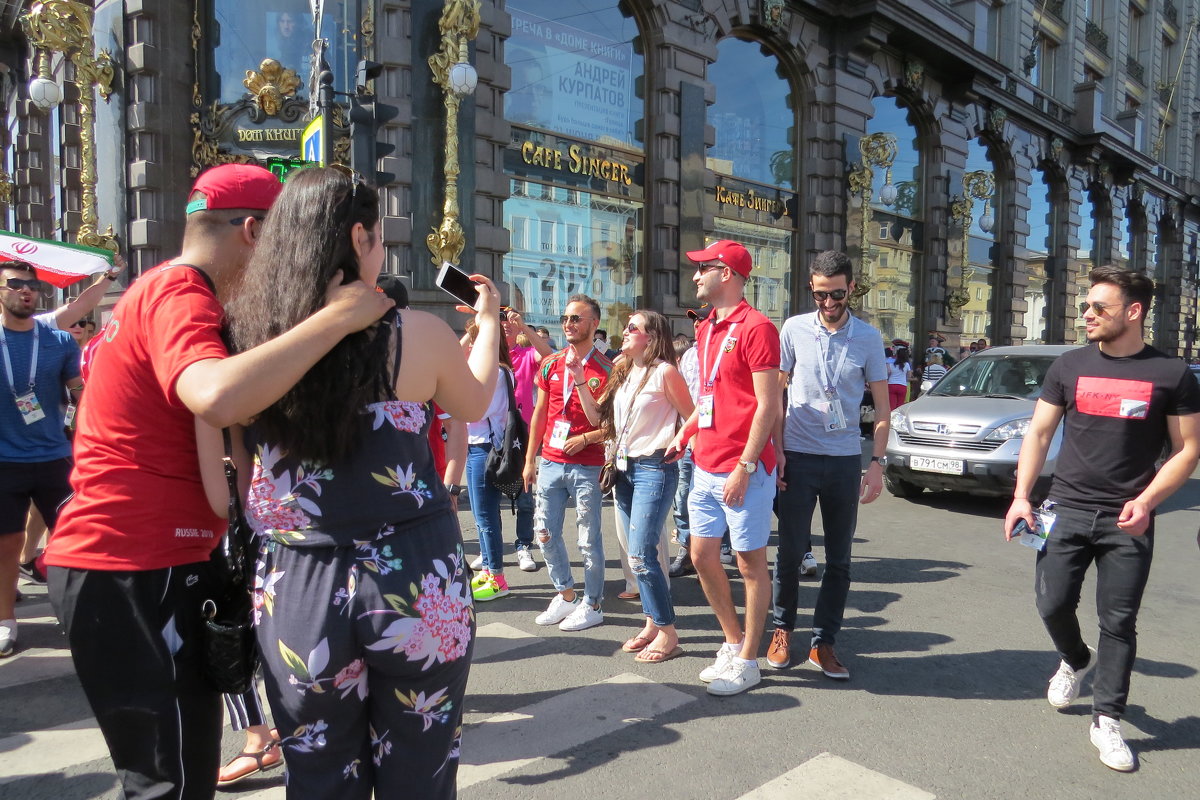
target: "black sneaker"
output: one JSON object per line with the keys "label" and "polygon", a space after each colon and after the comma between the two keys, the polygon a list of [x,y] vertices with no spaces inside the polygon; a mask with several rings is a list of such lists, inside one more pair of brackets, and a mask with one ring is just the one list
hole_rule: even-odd
{"label": "black sneaker", "polygon": [[46,577],[39,568],[36,559],[19,564],[19,570],[20,574],[33,583],[42,584],[46,584]]}
{"label": "black sneaker", "polygon": [[678,550],[677,554],[670,564],[668,573],[670,577],[675,578],[694,573],[695,569],[693,565],[687,548],[682,546]]}

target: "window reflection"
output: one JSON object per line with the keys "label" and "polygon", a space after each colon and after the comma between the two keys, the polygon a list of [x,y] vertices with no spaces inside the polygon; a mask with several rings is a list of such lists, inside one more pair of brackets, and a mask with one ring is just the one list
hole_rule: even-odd
{"label": "window reflection", "polygon": [[[1079,209],[1080,225],[1078,231],[1079,249],[1075,252],[1071,266],[1077,285],[1077,293],[1074,306],[1076,310],[1086,299],[1090,286],[1088,275],[1093,267],[1096,251],[1096,241],[1098,230],[1096,222],[1096,209],[1090,195],[1090,190],[1085,189],[1080,200]],[[1084,321],[1081,314],[1076,320],[1076,343],[1084,344],[1087,340]]]}
{"label": "window reflection", "polygon": [[[994,338],[993,299],[996,276],[992,255],[997,229],[994,221],[997,216],[996,209],[1002,207],[1000,193],[1001,181],[995,180],[996,191],[989,203],[976,199],[973,204],[968,245],[967,285],[970,293],[969,301],[963,310],[964,338],[970,340],[985,338],[992,342]],[[994,167],[985,146],[978,139],[968,142],[967,172],[984,171],[996,178]],[[986,209],[993,216],[992,231],[984,231],[981,223]]]}
{"label": "window reflection", "polygon": [[1052,289],[1048,266],[1052,246],[1051,242],[1053,213],[1052,195],[1047,176],[1042,170],[1035,169],[1030,172],[1032,180],[1029,190],[1029,207],[1027,219],[1029,231],[1023,246],[1017,247],[1017,259],[1024,262],[1028,280],[1025,296],[1028,307],[1023,321],[1028,332],[1027,343],[1048,343],[1049,303]]}
{"label": "window reflection", "polygon": [[790,88],[787,80],[780,75],[778,59],[764,53],[759,44],[727,36],[718,43],[718,59],[709,69],[708,76],[716,88],[716,102],[708,109],[708,121],[715,128],[716,142],[709,152],[708,167],[719,173],[765,184],[794,188],[794,114],[791,110]]}
{"label": "window reflection", "polygon": [[635,20],[622,15],[615,4],[598,0],[581,0],[565,5],[557,0],[517,0],[506,7],[512,17],[512,34],[505,44],[505,61],[512,73],[511,89],[505,94],[505,117],[509,122],[536,127],[603,144],[640,148],[640,125],[644,104],[637,90],[643,70],[643,58],[635,48],[638,32]]}
{"label": "window reflection", "polygon": [[714,233],[705,238],[705,247],[720,239],[731,239],[742,243],[751,254],[753,269],[745,288],[745,297],[750,304],[769,318],[781,324],[790,314],[790,294],[789,290],[792,238],[790,231],[778,229],[731,219],[717,218],[714,223]]}
{"label": "window reflection", "polygon": [[[205,33],[206,40],[216,43],[212,50],[209,95],[223,103],[235,103],[247,93],[243,83],[247,69],[257,71],[265,58],[274,58],[286,68],[295,71],[301,80],[300,94],[306,95],[310,76],[314,30],[309,0],[258,0],[249,4],[242,0],[212,0],[213,13]],[[357,60],[357,41],[360,24],[359,0],[326,0],[320,35],[329,41],[326,57],[335,78],[335,87],[344,91],[352,84]]]}

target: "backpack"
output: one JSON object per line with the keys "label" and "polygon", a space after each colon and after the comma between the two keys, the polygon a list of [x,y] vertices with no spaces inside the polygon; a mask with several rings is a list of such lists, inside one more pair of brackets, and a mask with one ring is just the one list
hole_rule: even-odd
{"label": "backpack", "polygon": [[515,502],[524,489],[523,473],[529,436],[528,428],[515,401],[513,375],[505,368],[501,373],[506,383],[509,402],[506,423],[500,445],[494,446],[487,459],[485,467],[486,478],[493,487],[511,500],[513,514],[516,510]]}

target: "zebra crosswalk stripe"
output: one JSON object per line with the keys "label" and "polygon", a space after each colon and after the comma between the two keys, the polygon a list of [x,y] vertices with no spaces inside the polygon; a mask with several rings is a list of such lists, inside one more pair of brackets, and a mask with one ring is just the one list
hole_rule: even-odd
{"label": "zebra crosswalk stripe", "polygon": [[824,800],[859,800],[866,797],[875,800],[934,800],[934,795],[829,753],[822,753],[772,780],[741,796],[737,800],[785,800],[805,796],[818,797]]}

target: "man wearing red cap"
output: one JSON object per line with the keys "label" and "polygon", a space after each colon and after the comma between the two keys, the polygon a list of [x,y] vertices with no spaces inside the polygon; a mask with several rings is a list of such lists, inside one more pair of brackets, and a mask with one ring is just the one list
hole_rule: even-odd
{"label": "man wearing red cap", "polygon": [[[712,695],[733,695],[749,689],[761,680],[757,656],[771,594],[766,555],[775,489],[775,450],[770,437],[781,409],[777,381],[780,359],[780,340],[775,324],[744,300],[744,289],[752,268],[751,256],[740,243],[723,239],[705,249],[685,254],[697,265],[693,278],[698,299],[711,305],[712,311],[697,327],[700,390],[695,410],[668,449],[668,456],[682,454],[693,437],[694,477],[688,502],[691,557],[708,600],[722,628],[725,639],[714,664],[699,673]],[[727,576],[720,561],[721,539],[727,527],[746,589],[746,615],[744,628],[736,613]]]}
{"label": "man wearing red cap", "polygon": [[230,357],[221,338],[222,308],[252,252],[262,220],[282,187],[276,176],[253,165],[223,165],[202,174],[190,194],[181,255],[140,276],[118,302],[89,363],[90,388],[78,414],[72,499],[64,507],[46,553],[50,597],[68,636],[76,671],[107,743],[126,798],[212,798],[219,766],[221,716],[220,695],[206,684],[200,672],[200,608],[212,580],[208,557],[227,524],[211,510],[200,479],[195,431],[198,419],[217,428],[251,417],[278,399],[341,338],[376,321],[393,303],[361,282],[329,286],[326,305],[298,327],[253,350]]}

